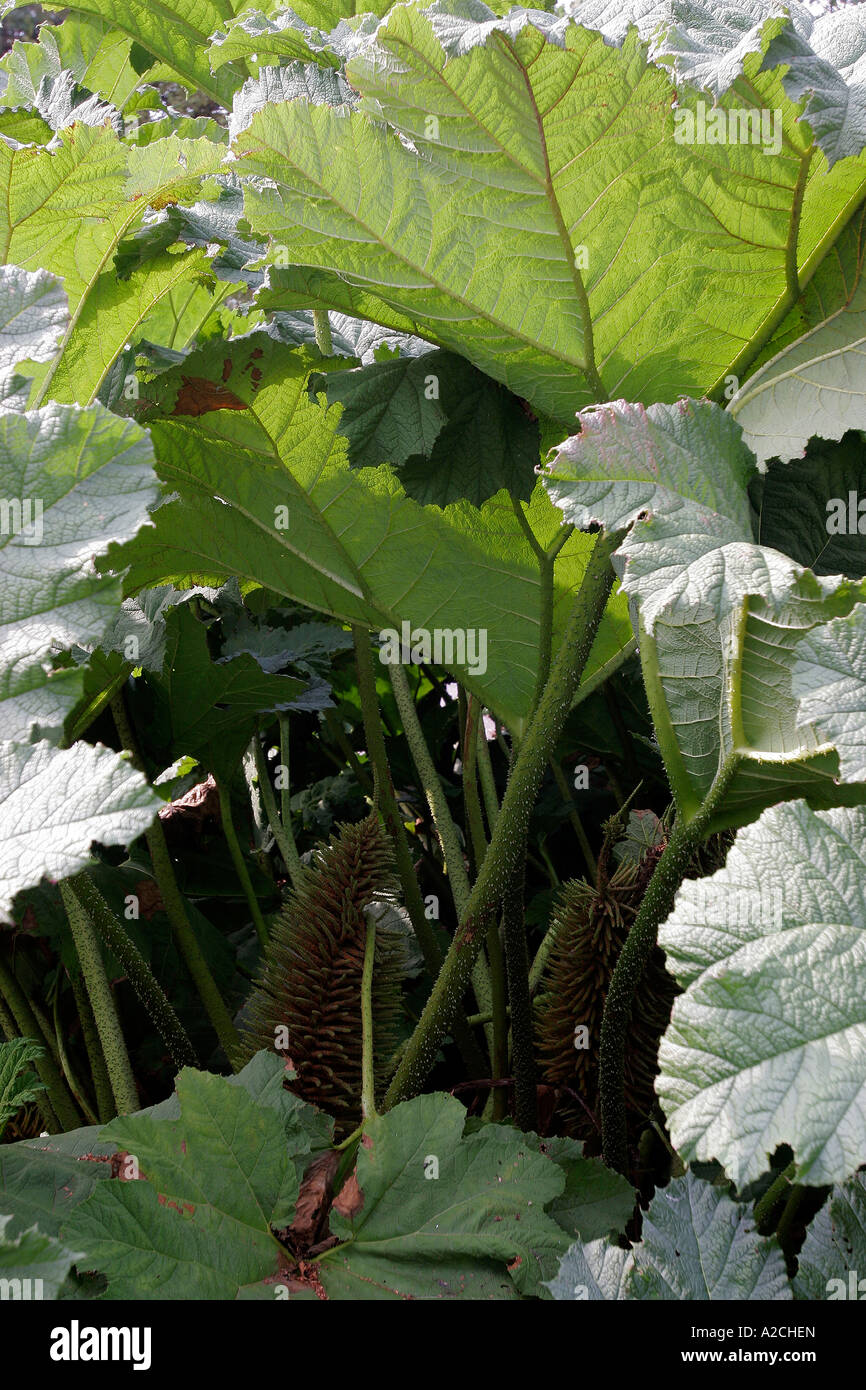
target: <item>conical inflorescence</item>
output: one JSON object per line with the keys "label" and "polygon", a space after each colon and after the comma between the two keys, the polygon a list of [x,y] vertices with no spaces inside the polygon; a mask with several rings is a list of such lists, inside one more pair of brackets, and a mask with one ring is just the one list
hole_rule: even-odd
{"label": "conical inflorescence", "polygon": [[[315,851],[300,889],[292,892],[281,912],[273,920],[260,978],[249,1000],[244,1035],[250,1052],[272,1047],[290,1057],[297,1076],[290,1088],[337,1119],[339,1129],[353,1128],[360,1120],[362,1057],[362,1018],[361,985],[367,933],[367,910],[373,904],[396,904],[398,890],[390,847],[374,815],[359,822],[340,825],[328,843]],[[372,992],[373,1037],[378,1081],[385,1081],[384,1068],[396,1045],[396,1023],[401,1007],[402,952],[392,933],[377,929]]]}
{"label": "conical inflorescence", "polygon": [[[587,1141],[590,1152],[600,1148],[600,1123],[598,1099],[598,1063],[602,1016],[611,975],[646,888],[647,876],[634,862],[622,862],[600,888],[578,879],[564,884],[553,913],[555,939],[536,1008],[536,1036],[540,1067],[546,1083],[563,1090],[563,1102],[559,1110],[569,1134]],[[663,953],[656,947],[637,991],[627,1044],[625,1091],[630,1128],[636,1132],[646,1121],[653,1103],[659,1040],[668,1022],[677,986],[665,970]]]}

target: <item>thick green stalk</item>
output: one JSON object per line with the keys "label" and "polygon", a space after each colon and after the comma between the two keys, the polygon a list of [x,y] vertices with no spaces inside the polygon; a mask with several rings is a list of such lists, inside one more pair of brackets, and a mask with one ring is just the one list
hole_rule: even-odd
{"label": "thick green stalk", "polygon": [[463,857],[463,847],[421,726],[404,667],[398,663],[386,666],[404,731],[416,770],[427,800],[442,850],[447,874],[458,918],[462,917],[470,896],[470,884]]}
{"label": "thick green stalk", "polygon": [[[389,664],[387,668],[400,717],[417,773],[429,805],[442,850],[450,889],[459,922],[466,912],[471,892],[469,878],[464,864],[462,844],[421,726],[404,667],[399,664]],[[488,973],[479,957],[473,969],[472,982],[479,1010],[486,1013],[492,1010],[492,988]]]}
{"label": "thick green stalk", "polygon": [[395,847],[398,871],[411,921],[428,969],[434,978],[442,964],[442,955],[426,914],[408,846],[406,832],[394,792],[381,724],[369,632],[357,626],[353,631],[358,684],[368,755],[374,771],[375,801],[387,831]]}
{"label": "thick green stalk", "polygon": [[1,995],[0,997],[0,1026],[7,1041],[11,1041],[20,1036],[13,1016],[7,1007]]}
{"label": "thick green stalk", "polygon": [[365,1120],[376,1114],[375,1103],[375,1079],[372,992],[376,939],[375,922],[372,914],[368,913],[366,923],[366,936],[361,988],[362,1034],[362,1082],[361,1103],[362,1115]]}
{"label": "thick green stalk", "polygon": [[[397,868],[403,891],[405,905],[429,973],[435,979],[441,969],[443,957],[429,921],[412,861],[407,835],[395,796],[380,717],[369,631],[362,627],[353,627],[353,636],[358,684],[368,755],[374,771],[375,804],[395,849]],[[483,1056],[462,1015],[457,1015],[454,1024],[454,1035],[471,1077],[485,1076],[486,1066]]]}
{"label": "thick green stalk", "polygon": [[689,820],[678,817],[664,852],[659,860],[619,956],[610,981],[603,1012],[599,1058],[599,1092],[602,1124],[603,1158],[608,1166],[626,1174],[628,1165],[627,1129],[624,1088],[626,1044],[635,994],[656,943],[659,925],[670,913],[677,892],[694,853],[705,837],[708,826],[726,791],[739,759],[732,755],[720,772],[698,812]]}
{"label": "thick green stalk", "polygon": [[279,814],[263,748],[258,735],[253,735],[252,746],[255,762],[258,786],[269,825],[295,890],[299,892],[303,881],[303,868],[291,828],[291,820],[284,821]]}
{"label": "thick green stalk", "polygon": [[500,808],[491,761],[488,741],[485,732],[482,714],[479,724],[477,739],[477,766],[488,825],[492,835],[499,817]]}
{"label": "thick green stalk", "polygon": [[536,1131],[538,1127],[537,1099],[532,1010],[529,985],[529,966],[524,911],[525,859],[521,859],[512,871],[503,902],[503,932],[508,979],[508,993],[511,1021],[512,1057],[515,1091],[515,1112],[518,1125],[525,1131]]}
{"label": "thick green stalk", "polygon": [[283,825],[291,825],[291,794],[290,771],[290,730],[289,715],[280,713],[278,720],[280,741],[279,745],[280,755],[280,762],[283,768],[282,784],[280,790],[280,817]]}
{"label": "thick green stalk", "polygon": [[205,1010],[233,1070],[237,1070],[239,1065],[240,1039],[229,1011],[220,993],[191,925],[176,877],[161,822],[158,816],[146,836],[155,877],[178,950],[194,983]]}
{"label": "thick green stalk", "polygon": [[537,678],[530,714],[535,712],[549,676],[552,653],[554,588],[554,562],[557,551],[552,555],[540,544],[525,514],[522,503],[512,495],[512,507],[519,524],[539,564],[540,584],[540,601]]}
{"label": "thick green stalk", "polygon": [[128,933],[117,919],[103,896],[87,873],[83,871],[68,880],[71,888],[99,935],[126,973],[135,992],[167,1047],[173,1061],[178,1068],[199,1065],[196,1053],[173,1007]]}
{"label": "thick green stalk", "polygon": [[255,891],[245,862],[232,817],[230,791],[221,779],[215,779],[218,792],[221,821],[224,834],[235,870],[242,887],[259,940],[263,949],[267,947],[269,938],[267,927],[256,897]]}
{"label": "thick green stalk", "polygon": [[539,946],[529,971],[529,984],[530,996],[534,995],[542,978],[545,967],[551,951],[555,943],[557,934],[555,926],[551,925],[547,930]]}
{"label": "thick green stalk", "polygon": [[[506,1076],[508,1063],[508,1014],[505,963],[499,923],[494,915],[487,930],[486,943],[490,972],[491,1002],[490,1022],[492,1026],[490,1041],[492,1079],[500,1080]],[[488,847],[484,831],[477,777],[479,742],[479,729],[483,730],[481,705],[476,696],[469,694],[463,745],[463,776],[464,800],[476,871],[480,872]],[[494,1087],[491,1091],[491,1117],[494,1123],[504,1119],[507,1112],[507,1093],[505,1087]]]}
{"label": "thick green stalk", "polygon": [[66,1049],[60,1015],[60,996],[58,988],[54,994],[53,1014],[54,1032],[60,1065],[68,1086],[77,1104],[83,1113],[88,1124],[97,1124],[100,1120],[89,1104],[85,1090],[75,1073]]}
{"label": "thick green stalk", "polygon": [[[240,1039],[228,1009],[220,993],[191,925],[177,880],[160,818],[157,816],[145,834],[154,874],[179,953],[192,979],[207,1015],[234,1071],[239,1068]],[[121,745],[128,751],[133,765],[143,771],[143,764],[123,698],[120,692],[110,703]]]}
{"label": "thick green stalk", "polygon": [[313,310],[314,327],[316,344],[324,356],[329,356],[333,355],[332,337],[328,310]]}
{"label": "thick green stalk", "polygon": [[117,1113],[106,1066],[88,997],[81,976],[71,973],[70,981],[75,1001],[91,1072],[100,1123],[107,1124]]}
{"label": "thick green stalk", "polygon": [[102,956],[98,938],[86,911],[80,901],[69,879],[60,884],[61,894],[97,1027],[117,1109],[119,1114],[133,1113],[140,1107],[133,1073]]}
{"label": "thick green stalk", "polygon": [[26,994],[0,954],[0,991],[21,1035],[32,1039],[44,1048],[43,1055],[34,1061],[34,1066],[47,1091],[40,1093],[38,1103],[50,1131],[72,1130],[80,1126],[81,1116],[59,1068],[55,1062],[44,1032],[31,1008]]}
{"label": "thick green stalk", "polygon": [[547,765],[570,710],[615,578],[609,558],[621,539],[621,533],[599,534],[539,706],[531,722],[510,775],[497,824],[481,871],[438,979],[412,1037],[386,1097],[387,1108],[415,1094],[421,1088],[470,979],[473,961],[482,943],[482,929],[490,913],[496,910],[510,876],[523,857],[530,818]]}

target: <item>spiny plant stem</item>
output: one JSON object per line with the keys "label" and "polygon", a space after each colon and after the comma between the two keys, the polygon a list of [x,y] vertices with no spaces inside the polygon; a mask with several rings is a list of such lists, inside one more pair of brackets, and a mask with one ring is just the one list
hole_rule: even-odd
{"label": "spiny plant stem", "polygon": [[376,805],[395,847],[398,871],[411,921],[428,969],[434,978],[442,963],[442,955],[427,917],[410,854],[404,824],[395,797],[381,724],[369,633],[365,628],[355,627],[353,633],[358,684],[368,755],[373,767]]}
{"label": "spiny plant stem", "polygon": [[482,716],[479,722],[477,740],[477,765],[488,825],[492,835],[499,817],[500,810],[486,733]]}
{"label": "spiny plant stem", "polygon": [[609,560],[622,535],[599,534],[543,695],[511,772],[500,814],[485,860],[437,982],[410,1040],[386,1098],[386,1109],[411,1096],[422,1086],[469,982],[474,958],[482,944],[484,924],[501,899],[503,885],[522,856],[529,822],[545,769],[567,717],[613,584],[614,574]]}
{"label": "spiny plant stem", "polygon": [[503,901],[503,931],[508,978],[508,994],[511,1018],[512,1060],[515,1088],[515,1114],[519,1127],[525,1131],[534,1131],[538,1128],[536,1073],[533,1040],[532,1012],[529,985],[529,968],[523,899],[524,893],[525,860],[521,860],[512,870]]}
{"label": "spiny plant stem", "polygon": [[38,1104],[49,1130],[55,1132],[77,1128],[81,1122],[81,1115],[47,1043],[47,1039],[30,1005],[26,994],[4,959],[0,954],[0,990],[21,1036],[30,1038],[44,1048],[42,1056],[34,1060],[34,1066],[47,1091],[40,1093]]}
{"label": "spiny plant stem", "polygon": [[313,310],[313,315],[316,345],[325,357],[333,355],[332,337],[328,310]]}
{"label": "spiny plant stem", "polygon": [[70,981],[78,1014],[93,1081],[98,1116],[101,1123],[106,1124],[117,1114],[107,1070],[92,1011],[82,979],[78,974],[70,974]]}
{"label": "spiny plant stem", "polygon": [[[417,773],[429,805],[441,847],[458,921],[462,919],[468,904],[471,890],[458,831],[449,810],[443,787],[430,754],[403,666],[399,664],[389,664],[387,669],[403,727]],[[483,1012],[492,1011],[492,988],[487,969],[479,957],[472,969],[472,982],[479,1010]]]}
{"label": "spiny plant stem", "polygon": [[260,943],[263,949],[267,947],[269,937],[266,923],[260,909],[239,841],[232,817],[230,790],[222,780],[215,778],[218,794],[222,827],[236,873],[241,884]]}
{"label": "spiny plant stem", "polygon": [[478,744],[477,734],[481,702],[471,693],[468,698],[466,720],[463,735],[463,790],[466,822],[476,874],[480,869],[488,848],[484,827],[477,780]]}
{"label": "spiny plant stem", "polygon": [[[381,723],[369,631],[357,625],[352,629],[358,684],[368,755],[374,771],[374,798],[377,810],[394,845],[398,871],[406,907],[429,973],[435,980],[442,966],[443,957],[426,913],[411,855],[406,831],[395,796]],[[463,1016],[460,1012],[454,1020],[454,1037],[472,1078],[485,1075],[487,1068],[484,1058]]]}
{"label": "spiny plant stem", "polygon": [[[487,931],[486,943],[490,972],[491,1004],[490,1018],[483,1021],[492,1024],[490,1047],[493,1080],[500,1080],[507,1074],[508,1056],[508,1013],[505,963],[499,923],[493,915]],[[469,694],[463,744],[463,785],[467,819],[477,874],[481,869],[488,847],[484,831],[477,779],[479,728],[483,728],[480,701],[473,694]],[[507,1112],[507,1093],[504,1087],[493,1087],[491,1093],[491,1118],[496,1122],[504,1119]]]}
{"label": "spiny plant stem", "polygon": [[361,987],[362,1037],[362,1080],[361,1103],[362,1115],[365,1120],[375,1115],[375,1078],[372,993],[376,935],[373,914],[367,912],[366,923],[366,938]]}
{"label": "spiny plant stem", "polygon": [[268,823],[294,888],[299,892],[303,877],[303,869],[291,827],[291,820],[285,821],[279,815],[265,755],[259,736],[254,734],[251,745],[255,762],[258,786]]}
{"label": "spiny plant stem", "polygon": [[[206,1013],[233,1070],[238,1070],[241,1044],[230,1013],[220,993],[191,925],[177,880],[161,821],[158,815],[145,835],[155,878],[177,947],[201,1000]],[[111,710],[122,746],[128,751],[132,765],[144,773],[144,766],[122,694],[121,692],[111,700]]]}
{"label": "spiny plant stem", "polygon": [[[429,806],[442,850],[447,874],[458,918],[462,917],[470,896],[470,885],[463,858],[463,850],[457,829],[450,812],[443,788],[425,739],[403,665],[389,663],[387,669],[398,710],[415,767]],[[479,999],[479,1006],[485,1007]]]}
{"label": "spiny plant stem", "polygon": [[106,972],[98,938],[89,917],[69,879],[60,884],[61,895],[92,1008],[104,1055],[118,1114],[134,1113],[139,1107],[136,1085],[124,1038]]}
{"label": "spiny plant stem", "polygon": [[626,1174],[628,1166],[627,1126],[624,1088],[626,1044],[635,994],[656,943],[659,925],[668,916],[693,854],[705,837],[708,825],[728,786],[739,759],[732,755],[721,770],[697,814],[689,820],[679,817],[675,823],[668,843],[657,864],[638,911],[621,950],[610,981],[603,1012],[599,1056],[599,1094],[602,1124],[603,1158],[608,1166]]}
{"label": "spiny plant stem", "polygon": [[281,713],[278,718],[279,728],[279,743],[280,763],[284,770],[280,792],[280,818],[283,826],[291,826],[291,793],[290,770],[290,729],[289,716]]}
{"label": "spiny plant stem", "polygon": [[139,999],[166,1045],[176,1067],[199,1065],[196,1053],[174,1009],[139,951],[86,871],[82,871],[67,881],[97,932],[126,973]]}
{"label": "spiny plant stem", "polygon": [[542,978],[546,964],[555,943],[557,934],[555,926],[551,925],[547,930],[539,946],[529,971],[529,986],[530,996],[534,995]]}
{"label": "spiny plant stem", "polygon": [[54,1033],[59,1061],[63,1075],[76,1102],[89,1125],[98,1123],[98,1117],[90,1106],[85,1089],[75,1074],[66,1050],[60,1016],[60,994],[58,988],[54,994],[53,1015]]}
{"label": "spiny plant stem", "polygon": [[146,837],[156,880],[179,952],[193,981],[208,1017],[233,1070],[239,1068],[240,1039],[229,1011],[220,993],[191,925],[176,877],[161,822],[158,816]]}

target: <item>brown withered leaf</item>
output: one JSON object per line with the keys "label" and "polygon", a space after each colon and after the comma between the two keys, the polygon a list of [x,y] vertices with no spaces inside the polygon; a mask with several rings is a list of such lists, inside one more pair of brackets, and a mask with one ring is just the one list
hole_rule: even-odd
{"label": "brown withered leaf", "polygon": [[330,1200],[333,1183],[339,1164],[339,1155],[333,1150],[329,1150],[314,1159],[307,1170],[301,1183],[297,1201],[295,1218],[288,1232],[293,1248],[299,1252],[306,1250],[316,1242],[322,1222],[326,1214]]}
{"label": "brown withered leaf", "polygon": [[333,1209],[347,1219],[352,1219],[362,1210],[364,1203],[364,1194],[360,1187],[354,1169],[343,1185],[333,1204]]}
{"label": "brown withered leaf", "polygon": [[204,781],[195,785],[182,797],[160,809],[159,814],[162,819],[169,819],[176,815],[182,815],[197,819],[205,819],[212,815],[219,817],[219,797],[214,777],[210,773]]}
{"label": "brown withered leaf", "polygon": [[171,413],[175,416],[199,416],[212,411],[224,409],[233,410],[246,410],[248,405],[226,387],[201,377],[182,376],[175,405]]}

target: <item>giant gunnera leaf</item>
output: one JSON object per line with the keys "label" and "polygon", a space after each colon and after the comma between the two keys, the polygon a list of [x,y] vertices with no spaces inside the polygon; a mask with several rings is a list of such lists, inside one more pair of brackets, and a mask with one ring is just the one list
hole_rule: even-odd
{"label": "giant gunnera leaf", "polygon": [[562,1192],[566,1180],[561,1167],[542,1155],[530,1138],[503,1126],[485,1126],[480,1132],[461,1138],[467,1112],[456,1098],[438,1093],[423,1095],[365,1123],[354,1176],[359,1191],[346,1216],[332,1211],[330,1225],[339,1243],[321,1256],[318,1266],[321,1281],[330,1298],[361,1300],[391,1298],[506,1298],[539,1290],[539,1281],[553,1273],[568,1244],[568,1236],[543,1208]]}
{"label": "giant gunnera leaf", "polygon": [[794,1299],[840,1301],[866,1299],[866,1203],[866,1179],[861,1171],[849,1180],[833,1188],[828,1200],[814,1217],[808,1227],[805,1241],[798,1255],[798,1269],[793,1283]]}
{"label": "giant gunnera leaf", "polygon": [[[0,914],[9,913],[15,893],[38,882],[43,874],[64,877],[86,863],[93,840],[123,844],[145,830],[161,802],[142,776],[116,753],[100,745],[56,749],[66,717],[81,693],[82,675],[64,656],[74,644],[98,640],[115,619],[122,592],[118,578],[97,575],[93,561],[113,541],[129,540],[145,523],[157,493],[150,443],[143,429],[96,406],[85,409],[53,404],[22,414],[16,395],[0,409],[0,703],[4,742],[0,743]],[[13,377],[21,354],[41,361],[53,347],[63,310],[58,282],[47,275],[6,269],[1,282],[6,307],[0,335],[0,362]]]}
{"label": "giant gunnera leaf", "polygon": [[[153,512],[154,525],[131,549],[112,556],[112,563],[131,564],[129,590],[169,583],[214,582],[233,574],[348,622],[391,631],[402,641],[405,625],[431,643],[429,659],[455,674],[503,719],[519,728],[531,707],[542,641],[543,578],[524,526],[530,526],[540,547],[552,546],[561,538],[562,520],[538,483],[520,521],[514,509],[523,506],[502,489],[479,509],[464,500],[440,509],[408,499],[390,467],[351,470],[341,429],[341,407],[308,397],[308,373],[323,360],[258,332],[230,343],[219,341],[187,357],[180,366],[141,383],[141,408],[158,450],[160,474],[177,497]],[[575,530],[559,549],[554,569],[553,640],[561,633],[595,541]],[[599,630],[584,679],[621,659],[632,636],[623,598],[615,595]]]}
{"label": "giant gunnera leaf", "polygon": [[702,1180],[689,1172],[656,1192],[643,1219],[641,1242],[627,1252],[602,1239],[572,1246],[562,1261],[556,1279],[548,1286],[559,1301],[583,1300],[600,1301],[637,1300],[665,1301],[790,1300],[792,1296],[781,1250],[775,1241],[760,1238],[756,1233],[753,1208],[733,1202],[725,1189]]}
{"label": "giant gunnera leaf", "polygon": [[[281,1248],[272,1229],[291,1224],[302,1170],[309,1158],[310,1142],[296,1133],[289,1145],[277,1094],[260,1104],[246,1087],[214,1075],[184,1069],[177,1078],[178,1113],[172,1109],[167,1117],[147,1113],[115,1119],[103,1132],[103,1136],[136,1157],[140,1180],[102,1182],[87,1200],[70,1213],[63,1231],[86,1252],[79,1266],[106,1274],[108,1298],[237,1298],[266,1279],[274,1283],[281,1266]],[[275,1068],[281,1072],[283,1064],[273,1057]]]}
{"label": "giant gunnera leaf", "polygon": [[866,429],[866,278],[863,273],[866,250],[866,206],[854,217],[821,265],[802,298],[778,332],[780,344],[790,338],[795,326],[801,331],[749,377],[732,398],[727,408],[744,430],[744,438],[761,463],[776,456],[785,461],[802,456],[812,436],[838,441],[848,429]]}
{"label": "giant gunnera leaf", "polygon": [[840,575],[818,577],[780,551],[754,543],[748,483],[755,477],[754,461],[732,416],[713,403],[684,400],[670,406],[612,402],[579,413],[579,431],[560,444],[545,474],[545,486],[566,519],[581,527],[597,521],[609,529],[629,528],[617,554],[624,566],[623,589],[637,601],[644,677],[651,699],[656,734],[681,815],[689,819],[723,777],[727,786],[710,828],[742,824],[782,798],[807,797],[818,807],[863,801],[866,789],[839,782],[841,746],[828,726],[817,727],[801,708],[792,683],[800,642],[823,622],[849,614],[865,590]]}
{"label": "giant gunnera leaf", "polygon": [[[471,7],[398,5],[346,64],[347,81],[362,96],[360,110],[298,101],[269,103],[256,112],[232,142],[252,231],[272,237],[270,287],[258,301],[267,309],[322,305],[414,332],[464,356],[545,413],[565,422],[585,404],[622,397],[648,402],[721,390],[785,313],[827,245],[866,191],[866,163],[857,134],[846,142],[845,158],[814,149],[798,103],[785,92],[782,63],[767,68],[764,52],[746,51],[732,66],[730,81],[743,71],[745,80],[716,93],[709,105],[725,129],[718,138],[696,133],[708,105],[697,73],[691,87],[649,59],[635,29],[612,40],[574,19],[515,8],[503,19],[476,2]],[[779,34],[786,22],[777,15],[765,40]]]}
{"label": "giant gunnera leaf", "polygon": [[866,811],[862,808],[814,812],[803,801],[768,809],[756,823],[741,830],[723,868],[707,879],[684,882],[659,936],[669,967],[683,988],[660,1048],[658,1093],[675,1147],[685,1159],[718,1160],[739,1187],[761,1176],[779,1144],[792,1147],[798,1180],[814,1184],[844,1181],[862,1164],[866,1140],[866,914],[863,895]]}

